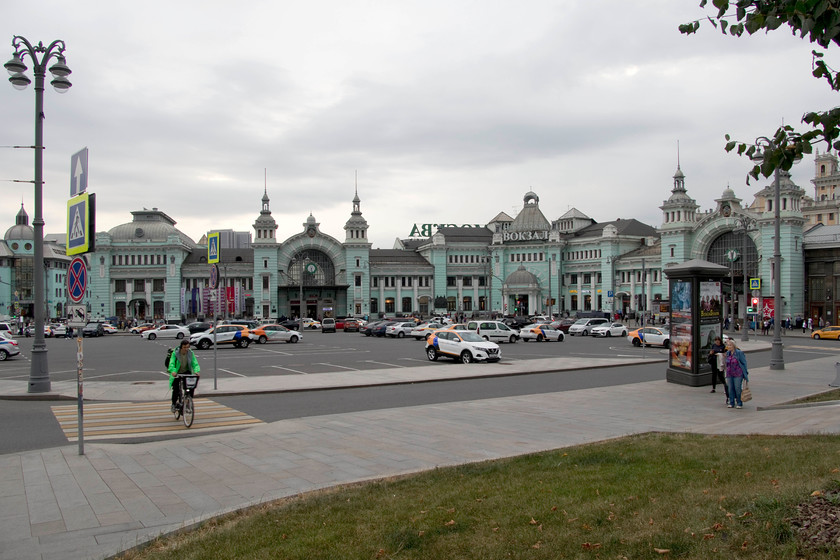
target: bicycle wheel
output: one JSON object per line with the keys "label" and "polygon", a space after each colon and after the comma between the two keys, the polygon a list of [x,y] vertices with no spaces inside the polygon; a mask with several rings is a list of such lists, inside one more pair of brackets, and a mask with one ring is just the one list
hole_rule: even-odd
{"label": "bicycle wheel", "polygon": [[194,409],[193,398],[188,395],[184,397],[183,410],[183,420],[185,427],[189,428],[192,424],[194,419]]}

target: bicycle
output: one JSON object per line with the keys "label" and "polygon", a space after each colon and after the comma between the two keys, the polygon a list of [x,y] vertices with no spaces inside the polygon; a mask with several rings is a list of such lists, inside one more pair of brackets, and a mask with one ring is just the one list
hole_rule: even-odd
{"label": "bicycle", "polygon": [[193,424],[195,412],[193,398],[195,389],[198,382],[199,376],[190,374],[177,374],[176,381],[180,387],[180,392],[179,397],[175,405],[175,421],[182,417],[184,425],[188,428]]}

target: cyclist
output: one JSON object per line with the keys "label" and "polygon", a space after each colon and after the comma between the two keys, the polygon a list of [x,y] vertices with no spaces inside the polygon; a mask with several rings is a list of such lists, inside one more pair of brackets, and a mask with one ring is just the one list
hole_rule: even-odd
{"label": "cyclist", "polygon": [[169,363],[168,371],[170,374],[169,381],[172,392],[172,399],[171,412],[175,413],[175,408],[180,396],[181,384],[174,381],[177,374],[193,374],[200,377],[200,367],[194,353],[190,348],[190,342],[186,339],[182,339],[178,350],[172,353]]}

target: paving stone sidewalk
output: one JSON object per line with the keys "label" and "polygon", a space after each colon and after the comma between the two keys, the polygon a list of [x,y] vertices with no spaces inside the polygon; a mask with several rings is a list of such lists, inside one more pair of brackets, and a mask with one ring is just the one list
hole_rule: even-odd
{"label": "paving stone sidewalk", "polygon": [[165,533],[187,527],[208,518],[243,507],[333,485],[421,471],[437,467],[499,458],[653,431],[669,431],[726,434],[840,434],[840,405],[778,407],[780,403],[827,390],[835,380],[835,358],[790,363],[783,372],[761,368],[750,372],[754,399],[741,410],[725,408],[722,393],[709,394],[708,387],[691,388],[659,381],[593,389],[284,420],[235,432],[131,445],[86,443],[84,456],[79,456],[77,445],[0,456],[0,559],[105,558]]}

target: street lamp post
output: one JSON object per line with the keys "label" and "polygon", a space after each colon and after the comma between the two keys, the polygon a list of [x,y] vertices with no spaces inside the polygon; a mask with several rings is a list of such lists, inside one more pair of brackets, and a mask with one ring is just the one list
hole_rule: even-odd
{"label": "street lamp post", "polygon": [[56,62],[49,70],[53,77],[51,84],[59,93],[63,93],[73,85],[66,77],[72,72],[66,65],[64,56],[65,44],[62,40],[56,40],[46,47],[40,42],[35,46],[22,36],[14,36],[12,42],[14,49],[13,57],[4,66],[11,76],[9,80],[16,89],[25,89],[32,81],[23,73],[28,69],[22,59],[28,55],[33,64],[36,100],[35,114],[34,177],[34,217],[33,221],[34,235],[34,304],[35,336],[32,351],[28,392],[33,393],[49,392],[51,388],[44,332],[44,310],[45,294],[43,240],[43,228],[44,224],[42,207],[43,189],[43,102],[47,64],[55,57]]}
{"label": "street lamp post", "polygon": [[[781,297],[781,267],[780,226],[781,222],[780,211],[780,169],[782,162],[776,161],[774,169],[774,250],[773,261],[774,295],[773,339],[771,345],[770,370],[785,370],[783,351],[783,345],[781,339],[781,323],[779,315],[782,306]],[[769,152],[775,152],[781,148],[775,141],[766,137],[758,137],[756,141],[756,149],[752,157],[754,161],[760,162],[764,161]],[[799,158],[784,149],[783,159],[792,159],[795,164]]]}
{"label": "street lamp post", "polygon": [[743,279],[744,307],[744,327],[741,340],[745,342],[749,341],[749,316],[747,309],[749,299],[748,290],[749,286],[747,262],[747,244],[748,234],[751,225],[755,223],[754,219],[747,216],[740,216],[736,221],[738,224],[738,229],[742,235],[742,250],[741,255]]}

